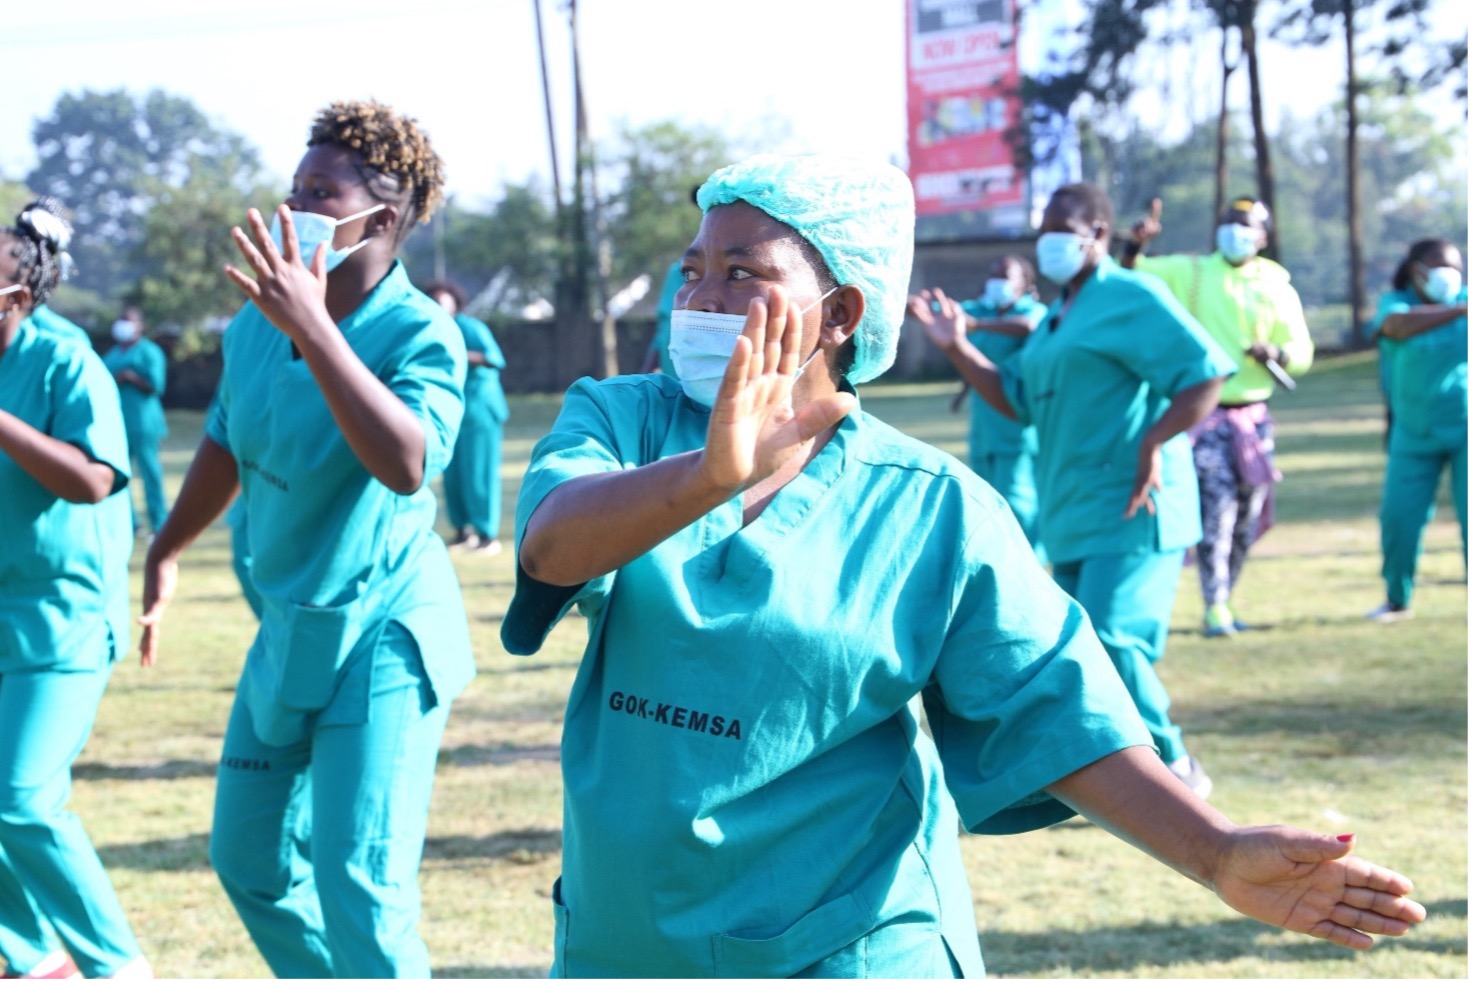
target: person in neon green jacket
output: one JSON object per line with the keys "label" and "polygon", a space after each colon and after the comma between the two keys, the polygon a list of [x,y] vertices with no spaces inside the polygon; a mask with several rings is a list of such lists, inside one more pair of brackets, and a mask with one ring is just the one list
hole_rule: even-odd
{"label": "person in neon green jacket", "polygon": [[1146,256],[1145,247],[1160,231],[1161,202],[1155,198],[1149,214],[1133,224],[1121,264],[1159,278],[1236,364],[1236,371],[1223,384],[1217,408],[1191,431],[1193,457],[1199,480],[1203,534],[1195,554],[1205,609],[1204,632],[1207,637],[1229,637],[1246,628],[1230,601],[1251,546],[1272,523],[1273,484],[1281,478],[1273,464],[1275,426],[1267,405],[1278,386],[1308,372],[1315,349],[1287,269],[1261,255],[1273,220],[1264,204],[1247,197],[1230,202],[1221,214],[1216,231],[1217,250],[1209,255]]}
{"label": "person in neon green jacket", "polygon": [[414,120],[375,102],[337,102],[317,114],[288,199],[276,212],[273,232],[255,209],[232,235],[250,273],[225,268],[248,301],[223,335],[224,370],[214,409],[176,504],[149,550],[144,569],[142,652],[147,665],[158,658],[162,620],[177,582],[180,554],[240,496],[244,500],[250,581],[261,601],[260,629],[248,651],[221,750],[210,850],[211,864],[261,954],[278,977],[428,977],[431,963],[419,929],[418,873],[439,744],[452,702],[475,673],[460,589],[442,539],[433,531],[437,507],[430,483],[449,461],[462,416],[466,356],[462,334],[445,311],[413,286],[396,254],[414,225],[427,221],[442,197],[443,165]]}
{"label": "person in neon green jacket", "polygon": [[[168,431],[161,400],[166,385],[167,358],[161,347],[145,336],[143,315],[137,308],[128,308],[111,329],[115,346],[104,355],[104,361],[118,383],[131,456],[143,487],[150,531],[157,533],[167,514],[163,474],[158,450]],[[135,515],[134,528],[142,529]]]}
{"label": "person in neon green jacket", "polygon": [[517,506],[517,587],[501,629],[508,652],[535,653],[557,621],[577,605],[589,619],[588,641],[566,709],[561,759],[565,810],[562,876],[550,889],[555,977],[950,977],[983,973],[972,900],[959,853],[958,826],[992,835],[1040,828],[1080,811],[1218,889],[1238,908],[1281,926],[1290,918],[1283,896],[1303,900],[1294,925],[1353,946],[1369,943],[1347,925],[1401,932],[1424,913],[1401,895],[1410,884],[1385,871],[1378,892],[1354,890],[1344,841],[1286,828],[1235,828],[1163,767],[1083,609],[1050,581],[1001,496],[953,457],[897,431],[865,412],[856,389],[892,364],[906,303],[913,246],[913,190],[898,168],[842,158],[760,155],[716,172],[699,192],[705,219],[686,256],[670,341],[681,379],[649,373],[575,382],[552,431],[536,445]]}
{"label": "person in neon green jacket", "polygon": [[1392,290],[1382,296],[1371,330],[1378,335],[1386,363],[1391,425],[1380,519],[1386,601],[1367,616],[1383,623],[1409,618],[1423,531],[1435,511],[1436,490],[1444,471],[1450,471],[1452,499],[1461,531],[1465,569],[1468,537],[1467,444],[1467,296],[1461,252],[1446,239],[1426,239],[1413,244],[1393,275]]}
{"label": "person in neon green jacket", "polygon": [[113,667],[129,647],[128,566],[133,540],[125,489],[129,478],[128,453],[117,387],[90,345],[68,341],[36,326],[28,314],[51,295],[60,277],[70,230],[58,201],[42,198],[21,211],[13,227],[0,227],[0,954],[7,976],[151,977],[151,971],[80,819],[65,808],[71,787],[71,766],[86,744]]}

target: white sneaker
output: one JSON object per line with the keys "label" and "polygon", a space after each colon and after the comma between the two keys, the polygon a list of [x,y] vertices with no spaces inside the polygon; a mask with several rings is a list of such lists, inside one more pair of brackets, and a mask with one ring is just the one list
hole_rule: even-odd
{"label": "white sneaker", "polygon": [[1214,786],[1212,781],[1200,764],[1198,760],[1191,756],[1187,755],[1167,764],[1168,769],[1202,799],[1207,799],[1211,793]]}
{"label": "white sneaker", "polygon": [[105,978],[114,980],[137,981],[151,980],[155,979],[151,966],[145,957],[140,955],[116,970]]}
{"label": "white sneaker", "polygon": [[1366,614],[1367,619],[1380,624],[1389,624],[1410,619],[1415,616],[1409,606],[1395,606],[1388,601]]}

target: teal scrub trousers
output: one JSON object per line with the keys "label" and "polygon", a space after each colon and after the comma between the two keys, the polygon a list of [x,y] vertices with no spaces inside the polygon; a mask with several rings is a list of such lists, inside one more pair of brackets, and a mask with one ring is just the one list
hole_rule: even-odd
{"label": "teal scrub trousers", "polygon": [[[164,478],[159,456],[159,439],[130,433],[127,435],[134,476],[142,483],[150,531],[156,533],[163,523],[167,515],[164,487]],[[133,524],[135,530],[140,526],[134,505]]]}
{"label": "teal scrub trousers", "polygon": [[467,401],[465,413],[450,463],[445,469],[443,480],[446,508],[451,525],[457,532],[469,526],[485,539],[498,539],[502,516],[501,468],[503,424],[482,400]]}
{"label": "teal scrub trousers", "polygon": [[971,469],[1003,496],[1040,561],[1046,565],[1046,552],[1041,542],[1038,519],[1039,503],[1035,478],[1035,456],[1030,453],[979,453],[972,450],[969,461]]}
{"label": "teal scrub trousers", "polygon": [[1170,699],[1153,666],[1164,655],[1171,613],[1183,565],[1184,549],[1161,552],[1099,555],[1053,566],[1054,580],[1084,608],[1150,732],[1163,761],[1168,765],[1187,755],[1181,731],[1169,718]]}
{"label": "teal scrub trousers", "polygon": [[224,739],[210,843],[210,861],[251,937],[275,975],[282,978],[429,978],[429,955],[418,931],[420,896],[417,881],[439,745],[450,707],[437,705],[414,638],[397,623],[390,623],[376,646],[364,646],[343,669],[337,694],[319,717],[343,716],[338,701],[366,700],[366,719],[354,724],[317,723],[303,740],[286,746],[266,745],[255,736],[250,708],[237,696]]}
{"label": "teal scrub trousers", "polygon": [[11,973],[24,973],[56,949],[58,937],[87,977],[109,976],[142,955],[110,882],[78,816],[64,809],[71,790],[71,766],[89,737],[97,709],[111,673],[111,668],[73,672],[39,669],[0,672],[0,928],[0,950]]}
{"label": "teal scrub trousers", "polygon": [[1434,515],[1436,491],[1443,471],[1449,467],[1451,472],[1451,491],[1461,532],[1465,568],[1467,560],[1468,525],[1467,444],[1441,450],[1410,451],[1398,449],[1397,444],[1406,442],[1397,433],[1391,436],[1380,514],[1383,576],[1389,602],[1398,607],[1410,607],[1415,575],[1421,552],[1424,529]]}

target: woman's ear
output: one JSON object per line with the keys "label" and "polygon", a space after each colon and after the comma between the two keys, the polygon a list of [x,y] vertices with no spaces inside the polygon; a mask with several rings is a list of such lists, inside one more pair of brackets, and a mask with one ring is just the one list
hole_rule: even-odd
{"label": "woman's ear", "polygon": [[863,291],[855,285],[844,285],[824,302],[824,318],[821,330],[821,343],[823,347],[835,350],[849,340],[856,331],[863,318],[866,308]]}
{"label": "woman's ear", "polygon": [[392,204],[385,204],[384,208],[368,216],[368,229],[374,236],[391,235],[397,227],[401,212],[399,206]]}
{"label": "woman's ear", "polygon": [[22,283],[19,290],[15,290],[0,296],[0,320],[7,319],[13,314],[18,313],[23,319],[33,308],[33,297],[30,286]]}

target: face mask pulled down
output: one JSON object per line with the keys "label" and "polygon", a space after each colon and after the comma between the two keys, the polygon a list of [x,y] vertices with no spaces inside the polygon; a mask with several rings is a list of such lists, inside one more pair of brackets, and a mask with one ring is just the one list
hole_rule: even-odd
{"label": "face mask pulled down", "polygon": [[[350,255],[367,244],[372,238],[366,238],[353,245],[339,249],[334,247],[333,242],[337,226],[374,213],[384,208],[382,203],[338,220],[322,214],[292,210],[290,214],[298,238],[302,263],[310,268],[319,243],[326,246],[326,269],[330,272],[338,266]],[[270,233],[277,250],[284,252],[283,230],[279,211],[274,214]]]}
{"label": "face mask pulled down", "polygon": [[[725,314],[686,309],[679,309],[671,312],[669,353],[684,392],[691,400],[707,408],[713,407],[728,365],[747,320],[746,314]],[[840,289],[836,287],[799,311],[802,316]],[[819,349],[815,348],[799,368],[796,377],[800,377]]]}

